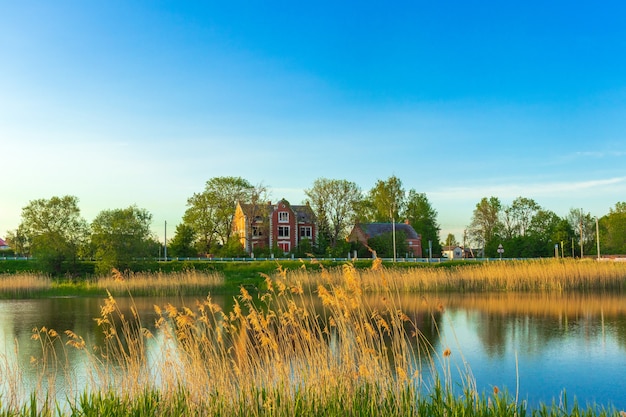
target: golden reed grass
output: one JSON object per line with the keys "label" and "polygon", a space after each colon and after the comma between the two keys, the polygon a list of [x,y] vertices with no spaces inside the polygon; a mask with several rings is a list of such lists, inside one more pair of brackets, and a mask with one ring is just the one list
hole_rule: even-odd
{"label": "golden reed grass", "polygon": [[[306,291],[297,278],[283,270],[275,277],[266,276],[266,291],[254,296],[242,287],[231,310],[226,311],[209,297],[197,301],[194,307],[173,305],[155,306],[156,320],[150,331],[133,308],[128,316],[123,313],[111,295],[106,299],[96,322],[103,332],[102,344],[94,348],[73,332],[57,333],[45,328],[36,330],[35,338],[41,341],[45,357],[53,358],[53,346],[63,345],[56,358],[66,357],[68,347],[84,355],[90,366],[83,367],[84,388],[91,392],[116,392],[137,399],[148,390],[158,391],[163,401],[180,399],[180,393],[184,391],[188,410],[199,415],[233,415],[243,403],[252,415],[272,415],[274,410],[282,410],[280,415],[298,415],[298,398],[323,410],[324,404],[345,399],[346,414],[351,414],[349,399],[358,397],[363,387],[374,387],[367,406],[402,407],[402,401],[408,404],[406,395],[394,395],[409,390],[413,393],[427,383],[424,375],[431,377],[435,374],[432,348],[415,324],[401,309],[393,291],[383,292],[373,308],[357,272],[351,264],[332,273],[337,284],[325,285],[321,283],[312,291]],[[322,313],[315,309],[321,303]]]}
{"label": "golden reed grass", "polygon": [[[197,301],[194,306],[176,306],[169,304],[154,306],[155,325],[147,326],[134,307],[123,311],[111,294],[107,297],[95,322],[102,332],[100,343],[94,346],[73,332],[58,333],[48,328],[35,329],[33,337],[40,341],[44,359],[38,363],[43,369],[61,365],[74,391],[65,395],[69,402],[76,401],[82,392],[113,393],[131,401],[145,398],[146,392],[157,392],[161,408],[183,400],[187,415],[300,415],[302,402],[307,404],[305,411],[312,415],[324,415],[328,404],[341,404],[341,410],[333,415],[358,415],[365,410],[387,410],[389,415],[430,415],[416,412],[414,407],[424,395],[436,403],[443,383],[445,397],[453,395],[451,364],[457,353],[444,344],[436,352],[419,329],[416,315],[405,313],[407,295],[399,290],[421,288],[424,269],[408,271],[386,269],[376,262],[372,270],[356,270],[350,263],[336,269],[311,272],[305,268],[295,271],[280,269],[272,276],[265,276],[266,290],[254,295],[242,288],[227,311],[209,296]],[[576,268],[576,265],[559,265],[539,262],[534,265],[502,264],[480,266],[475,269],[494,274],[480,279],[480,272],[471,271],[462,278],[500,282],[499,276],[534,276],[540,282],[545,279],[535,268]],[[466,375],[464,395],[472,409],[479,406],[479,395],[468,369],[457,368]],[[83,354],[87,365],[75,370],[69,357]],[[444,300],[424,305],[426,298],[412,296],[426,308],[443,308]],[[444,282],[428,288],[448,288],[450,277],[443,275],[432,278]],[[54,380],[37,393],[50,400]],[[588,267],[577,276],[599,272]],[[488,308],[512,301],[506,297]],[[122,282],[127,278],[114,276],[113,281]],[[532,284],[529,288],[553,288]],[[549,302],[549,297],[533,308]],[[476,305],[481,306],[481,299],[475,299]]]}
{"label": "golden reed grass", "polygon": [[193,294],[206,293],[224,284],[224,279],[223,275],[217,272],[210,272],[190,270],[166,273],[160,272],[121,272],[114,269],[111,276],[99,277],[97,279],[90,281],[88,285],[102,290],[106,290],[115,295],[123,295],[129,292],[135,295],[153,295],[176,294],[182,291]]}
{"label": "golden reed grass", "polygon": [[19,273],[15,274],[0,274],[0,292],[3,296],[14,297],[22,297],[39,292],[43,290],[49,290],[52,286],[52,280],[48,277],[44,275],[35,273]]}
{"label": "golden reed grass", "polygon": [[[377,293],[389,285],[397,292],[473,292],[496,291],[558,291],[581,290],[626,290],[626,262],[598,262],[594,260],[560,260],[546,259],[540,260],[506,261],[494,261],[443,267],[420,266],[401,268],[388,268],[383,266],[381,260],[375,260],[372,269],[359,271],[359,276],[365,291]],[[322,268],[318,275],[309,273],[304,262],[298,278],[306,285],[314,286],[317,281],[334,283],[337,277]]]}

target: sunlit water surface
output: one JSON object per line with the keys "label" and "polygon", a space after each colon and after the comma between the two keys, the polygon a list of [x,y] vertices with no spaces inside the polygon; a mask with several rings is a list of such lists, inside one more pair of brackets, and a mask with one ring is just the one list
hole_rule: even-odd
{"label": "sunlit water surface", "polygon": [[[401,309],[417,324],[438,353],[450,348],[451,373],[454,379],[469,367],[480,392],[491,392],[495,387],[531,404],[560,402],[565,392],[571,406],[575,397],[580,404],[612,405],[626,411],[626,295],[543,294],[457,294],[439,296],[404,295],[400,300]],[[32,339],[33,328],[53,328],[60,332],[69,329],[85,338],[88,345],[101,343],[102,335],[93,318],[99,316],[103,300],[94,298],[51,298],[53,299],[0,301],[0,363],[2,374],[0,385],[3,393],[18,382],[26,394],[36,386],[35,374],[31,359],[41,357],[41,345]],[[153,304],[194,305],[195,298],[155,299],[134,299],[145,326],[149,327],[154,320]],[[81,362],[81,356],[68,350],[72,367],[78,375],[87,364]],[[63,378],[57,378],[57,394],[64,395]],[[232,297],[214,300],[228,308]],[[17,365],[23,374],[19,382],[12,372]],[[376,296],[372,296],[371,305],[376,305]],[[120,305],[130,301],[121,299]]]}

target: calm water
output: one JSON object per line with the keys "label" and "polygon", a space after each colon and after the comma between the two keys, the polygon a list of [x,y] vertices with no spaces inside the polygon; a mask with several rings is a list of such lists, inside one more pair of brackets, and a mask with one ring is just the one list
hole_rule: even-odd
{"label": "calm water", "polygon": [[[570,403],[576,397],[579,403],[611,404],[626,411],[626,296],[604,295],[534,295],[500,294],[489,295],[404,296],[401,300],[402,309],[416,322],[439,353],[448,347],[452,352],[452,373],[456,374],[455,365],[463,370],[468,363],[480,391],[490,391],[496,386],[532,403],[559,401],[564,390]],[[45,326],[61,332],[70,329],[84,337],[89,345],[97,344],[103,339],[93,318],[98,317],[103,300],[91,298],[56,298],[39,300],[0,301],[0,357],[7,366],[0,367],[0,389],[4,391],[11,380],[6,371],[17,361],[25,374],[21,383],[26,391],[34,384],[29,373],[31,357],[41,357],[41,346],[31,338],[33,328]],[[153,305],[169,302],[177,306],[194,304],[194,299],[134,299],[145,327],[154,321]],[[75,363],[73,369],[79,369],[86,364]],[[69,349],[70,361],[77,358]],[[370,304],[376,306],[376,296]]]}

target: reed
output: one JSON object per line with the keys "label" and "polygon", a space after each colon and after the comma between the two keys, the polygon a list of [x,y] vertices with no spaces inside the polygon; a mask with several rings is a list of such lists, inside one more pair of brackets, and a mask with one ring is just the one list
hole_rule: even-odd
{"label": "reed", "polygon": [[88,285],[103,291],[108,291],[115,296],[126,295],[131,292],[134,296],[156,296],[188,294],[204,294],[214,291],[224,285],[225,280],[222,274],[217,272],[189,270],[165,273],[161,272],[121,272],[114,269],[111,275],[101,277],[88,281]]}
{"label": "reed", "polygon": [[[358,269],[359,276],[365,291],[374,293],[384,291],[385,286],[391,286],[395,291],[406,293],[437,292],[487,292],[500,291],[519,292],[591,290],[608,290],[621,291],[626,289],[626,262],[599,262],[592,260],[560,260],[547,259],[541,260],[495,261],[472,264],[458,264],[448,267],[436,267],[422,266],[402,268],[391,266],[384,267],[380,260],[375,260],[371,269]],[[318,281],[334,284],[338,281],[338,275],[322,268],[317,274],[311,274],[304,263],[300,270],[294,272],[295,278],[303,282],[306,287],[314,287]]]}
{"label": "reed", "polygon": [[[400,292],[388,270],[358,271],[349,263],[342,268],[316,273],[280,270],[273,276],[265,276],[265,290],[252,295],[243,287],[233,301],[233,310],[226,311],[209,297],[197,301],[194,307],[168,305],[154,306],[156,319],[150,331],[134,307],[129,313],[122,311],[111,293],[105,300],[96,323],[102,330],[103,337],[99,345],[92,347],[78,335],[71,332],[59,333],[47,328],[35,329],[34,336],[42,346],[42,371],[56,365],[64,367],[66,377],[74,382],[64,405],[59,403],[51,380],[42,379],[42,388],[24,405],[1,404],[0,415],[37,415],[57,410],[58,415],[87,415],[110,416],[126,415],[309,416],[427,416],[472,415],[496,416],[619,415],[611,408],[552,405],[533,410],[502,391],[478,393],[469,368],[452,345],[439,352],[431,346],[414,321],[403,312]],[[69,351],[85,356],[90,366],[75,371],[67,360]],[[378,277],[376,301],[367,293],[372,285],[365,277]],[[456,386],[456,372],[461,374],[462,387]],[[322,304],[322,314],[315,307]]]}
{"label": "reed", "polygon": [[45,275],[33,273],[18,273],[16,274],[0,274],[0,298],[27,298],[48,290],[52,289],[52,280]]}

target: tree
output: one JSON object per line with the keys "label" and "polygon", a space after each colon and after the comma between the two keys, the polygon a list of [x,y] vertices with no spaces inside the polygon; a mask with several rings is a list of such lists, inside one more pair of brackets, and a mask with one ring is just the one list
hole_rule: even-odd
{"label": "tree", "polygon": [[495,239],[503,226],[499,218],[502,207],[500,200],[496,197],[491,196],[488,200],[485,196],[477,205],[474,210],[471,222],[468,228],[469,237],[477,244],[485,248],[489,248],[492,253],[497,245]]}
{"label": "tree", "polygon": [[[244,250],[252,250],[253,240],[255,236],[268,236],[270,232],[270,227],[269,222],[264,220],[269,218],[270,210],[269,198],[267,189],[264,185],[260,184],[251,188],[245,200],[238,201],[247,206],[246,213],[246,225],[245,230],[249,232],[245,237],[246,242]],[[255,256],[259,253],[259,248],[254,248]],[[241,236],[236,237],[241,239]]]}
{"label": "tree", "polygon": [[[373,237],[368,240],[368,246],[375,251],[378,257],[392,258],[394,256],[393,252],[394,245],[392,232],[387,232],[374,237]],[[408,245],[406,235],[403,231],[397,231],[395,236],[396,244],[395,243],[396,251],[396,255],[408,252]]]}
{"label": "tree", "polygon": [[445,246],[458,246],[459,244],[459,243],[456,239],[455,235],[451,233],[449,233],[446,238],[445,242],[444,243]]}
{"label": "tree", "polygon": [[404,208],[405,191],[402,187],[402,183],[400,179],[395,176],[391,176],[386,181],[378,180],[374,187],[370,191],[367,198],[369,201],[373,210],[372,217],[368,221],[379,222],[388,222],[400,219],[400,214]]}
{"label": "tree", "polygon": [[[63,272],[72,272],[75,267],[78,254],[88,235],[88,224],[81,216],[77,197],[71,196],[65,196],[30,201],[28,205],[22,209],[22,221],[15,236],[20,238],[22,242],[28,246],[22,249],[30,252],[41,263],[44,270],[53,274],[59,274]],[[65,270],[63,264],[70,261]]]}
{"label": "tree", "polygon": [[255,188],[246,180],[240,177],[214,177],[206,182],[204,192],[196,193],[188,199],[187,205],[188,207],[183,217],[183,222],[193,229],[198,239],[198,252],[210,253],[215,244],[225,245],[229,239],[232,232],[232,223],[237,201],[248,201]]}
{"label": "tree", "polygon": [[130,268],[133,259],[149,256],[153,240],[150,228],[152,216],[147,210],[133,206],[123,209],[103,210],[96,217],[91,225],[92,232],[91,242],[97,261],[97,272],[108,273],[112,268],[123,269]]}
{"label": "tree", "polygon": [[408,194],[402,215],[406,219],[416,232],[422,235],[422,245],[427,247],[428,242],[431,241],[432,245],[433,254],[440,254],[442,249],[439,236],[440,228],[437,222],[437,211],[433,209],[429,201],[424,193],[417,193],[415,190],[411,189]]}
{"label": "tree", "polygon": [[320,227],[320,231],[327,233],[330,246],[334,249],[337,245],[338,240],[343,239],[349,232],[349,228],[354,225],[356,216],[356,209],[357,205],[362,199],[362,194],[360,189],[357,184],[346,180],[342,180],[318,178],[310,189],[306,189],[305,193],[308,197],[306,201],[311,207],[317,218]]}
{"label": "tree", "polygon": [[571,208],[568,214],[567,219],[574,233],[576,242],[575,247],[577,249],[577,253],[581,256],[595,252],[595,243],[596,239],[595,226],[595,220],[591,217],[590,213],[584,213],[582,209],[577,209]]}
{"label": "tree", "polygon": [[176,226],[176,230],[174,236],[168,245],[168,252],[175,257],[197,257],[198,253],[195,248],[194,245],[196,238],[193,228],[188,225],[181,223]]}
{"label": "tree", "polygon": [[611,208],[608,215],[602,217],[599,221],[600,232],[601,252],[609,254],[626,254],[626,203],[622,202],[617,202],[615,208]]}

